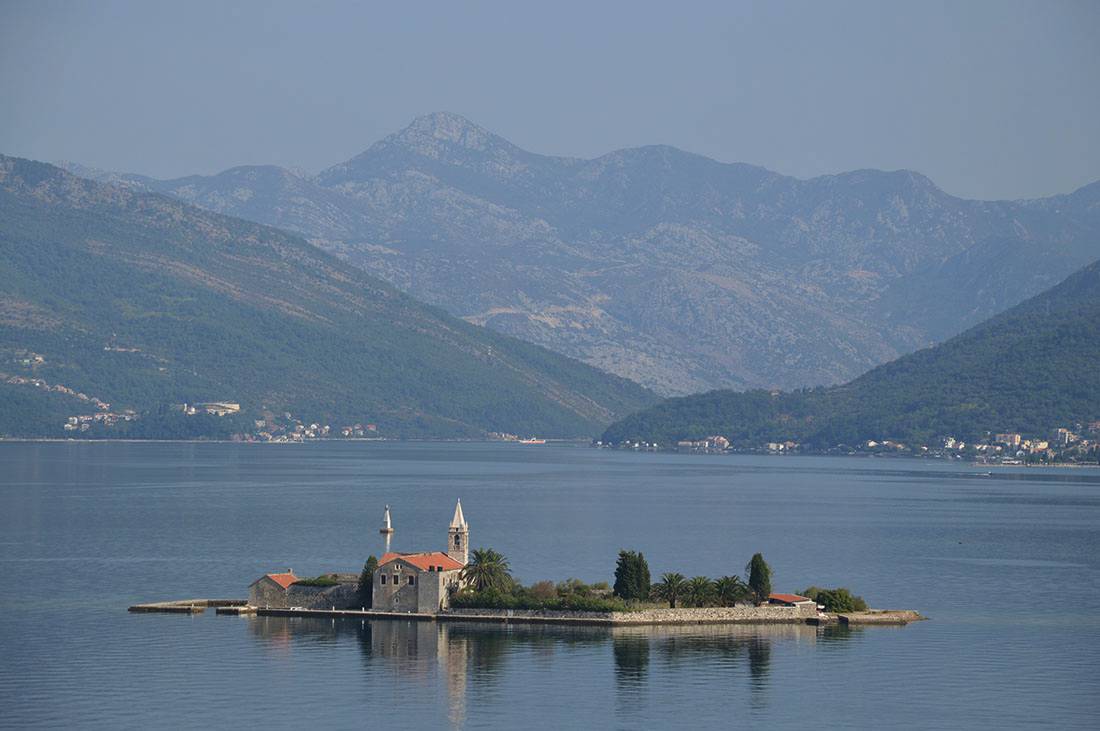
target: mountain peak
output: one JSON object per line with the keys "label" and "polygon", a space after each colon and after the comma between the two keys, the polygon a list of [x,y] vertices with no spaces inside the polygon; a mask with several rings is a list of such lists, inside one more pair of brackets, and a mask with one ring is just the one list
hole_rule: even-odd
{"label": "mountain peak", "polygon": [[399,142],[419,151],[436,149],[442,146],[452,146],[471,150],[486,151],[495,147],[513,147],[510,143],[458,114],[441,111],[417,117],[404,129],[389,138],[392,142]]}
{"label": "mountain peak", "polygon": [[485,129],[461,115],[447,111],[439,111],[422,115],[413,119],[406,129],[422,132],[426,131],[446,136],[453,139],[462,134],[473,133],[489,134]]}
{"label": "mountain peak", "polygon": [[410,164],[408,155],[443,164],[467,168],[488,168],[498,173],[513,173],[524,168],[525,161],[532,156],[501,137],[477,125],[460,115],[441,111],[417,117],[405,128],[388,136],[353,158],[321,172],[317,179],[323,185],[340,185],[365,174],[363,170],[378,170],[377,166],[394,164],[400,169]]}

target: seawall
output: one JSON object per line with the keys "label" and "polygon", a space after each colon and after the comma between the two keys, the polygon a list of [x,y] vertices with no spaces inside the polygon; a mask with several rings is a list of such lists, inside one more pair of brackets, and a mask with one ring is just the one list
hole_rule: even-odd
{"label": "seawall", "polygon": [[412,613],[366,610],[257,608],[256,614],[262,616],[375,618],[429,621],[451,621],[497,623],[503,624],[514,623],[619,626],[686,625],[719,624],[802,624],[818,616],[812,607],[790,607],[768,606],[758,607],[651,609],[632,612],[599,612],[536,610],[456,609],[436,613]]}
{"label": "seawall", "polygon": [[410,621],[445,621],[509,624],[513,623],[604,626],[612,627],[753,624],[821,624],[837,621],[847,624],[903,625],[926,618],[911,610],[882,610],[840,615],[819,615],[813,606],[789,607],[784,606],[691,608],[658,608],[627,612],[597,612],[542,610],[452,609],[437,613],[421,613],[360,609],[252,607],[244,600],[221,600],[193,599],[137,605],[128,608],[132,612],[200,613],[208,607],[218,607],[218,614],[229,614],[315,618],[395,619]]}

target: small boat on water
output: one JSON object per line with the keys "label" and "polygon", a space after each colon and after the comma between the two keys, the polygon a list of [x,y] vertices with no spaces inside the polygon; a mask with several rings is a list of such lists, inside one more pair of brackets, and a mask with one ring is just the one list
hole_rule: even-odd
{"label": "small boat on water", "polygon": [[520,439],[519,442],[520,444],[541,445],[546,443],[546,440],[532,437],[527,439]]}

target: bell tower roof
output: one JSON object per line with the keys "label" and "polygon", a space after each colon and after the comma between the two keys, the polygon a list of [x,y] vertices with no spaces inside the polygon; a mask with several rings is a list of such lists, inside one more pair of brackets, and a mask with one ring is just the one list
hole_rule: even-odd
{"label": "bell tower roof", "polygon": [[456,504],[454,515],[450,524],[450,528],[466,528],[467,526],[462,509],[461,502],[459,499]]}

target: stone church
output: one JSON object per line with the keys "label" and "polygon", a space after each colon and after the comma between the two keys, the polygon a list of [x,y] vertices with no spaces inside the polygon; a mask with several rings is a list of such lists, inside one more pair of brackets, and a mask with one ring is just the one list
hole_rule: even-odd
{"label": "stone church", "polygon": [[[458,501],[448,532],[446,551],[407,553],[385,552],[373,577],[372,606],[375,611],[422,613],[434,613],[448,607],[451,592],[462,586],[461,572],[469,560],[469,529],[463,514],[461,502]],[[386,536],[388,548],[389,536],[393,532],[387,508],[381,533]]]}

